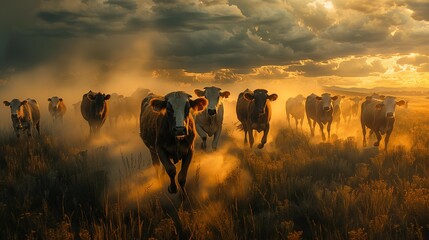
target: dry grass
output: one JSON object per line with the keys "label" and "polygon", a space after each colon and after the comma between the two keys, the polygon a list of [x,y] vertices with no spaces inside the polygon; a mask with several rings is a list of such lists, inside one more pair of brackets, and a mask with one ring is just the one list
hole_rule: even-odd
{"label": "dry grass", "polygon": [[[227,239],[429,239],[429,231],[429,121],[425,111],[406,109],[399,112],[391,147],[387,153],[371,148],[363,149],[358,136],[334,139],[329,143],[314,143],[307,133],[282,127],[274,136],[271,144],[266,149],[249,151],[236,141],[233,130],[225,130],[223,149],[220,153],[201,153],[197,151],[187,182],[188,196],[168,195],[165,182],[152,183],[150,160],[145,154],[111,156],[110,145],[102,146],[89,145],[80,139],[61,141],[50,132],[35,140],[18,140],[3,129],[0,140],[0,239]],[[213,173],[218,165],[207,161],[221,161],[219,172]],[[406,144],[400,141],[400,136],[406,136]]]}

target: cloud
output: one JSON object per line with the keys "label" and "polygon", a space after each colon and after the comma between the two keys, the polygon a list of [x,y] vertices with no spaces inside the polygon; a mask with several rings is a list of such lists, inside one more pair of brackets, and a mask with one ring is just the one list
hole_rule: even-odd
{"label": "cloud", "polygon": [[116,5],[121,7],[125,9],[133,11],[137,9],[138,5],[137,5],[136,1],[132,0],[109,0],[105,1],[105,4]]}
{"label": "cloud", "polygon": [[429,2],[420,0],[413,0],[409,1],[406,1],[407,5],[409,8],[409,9],[413,11],[412,16],[415,19],[420,21],[424,20],[425,21],[429,21]]}

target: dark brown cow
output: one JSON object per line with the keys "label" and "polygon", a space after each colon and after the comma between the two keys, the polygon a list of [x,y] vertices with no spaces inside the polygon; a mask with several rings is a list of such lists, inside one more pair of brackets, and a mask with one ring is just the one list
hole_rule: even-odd
{"label": "dark brown cow", "polygon": [[261,142],[258,146],[259,150],[263,148],[267,140],[268,133],[270,128],[271,110],[272,112],[270,102],[274,101],[278,98],[277,94],[268,95],[268,91],[264,89],[257,89],[253,92],[248,89],[247,88],[244,92],[240,93],[237,102],[236,109],[237,119],[241,122],[241,126],[244,131],[245,136],[244,143],[247,144],[247,135],[249,135],[249,141],[251,149],[254,143],[253,130],[255,130],[259,132],[263,131],[264,133]]}
{"label": "dark brown cow", "polygon": [[99,133],[100,129],[103,125],[106,120],[109,110],[109,106],[107,100],[110,99],[110,95],[108,93],[107,95],[99,92],[97,93],[90,91],[83,95],[81,105],[81,113],[84,119],[88,122],[90,129],[90,135],[95,135]]}
{"label": "dark brown cow", "polygon": [[378,140],[373,144],[378,147],[381,140],[381,135],[386,134],[385,139],[385,150],[387,150],[387,146],[389,141],[390,136],[393,130],[395,119],[395,109],[396,105],[400,106],[405,105],[406,102],[404,100],[396,101],[396,98],[391,96],[387,96],[380,100],[372,99],[371,97],[367,97],[366,101],[362,103],[361,108],[361,124],[363,136],[363,145],[366,146],[366,127],[370,128],[370,135],[374,132]]}
{"label": "dark brown cow", "polygon": [[153,164],[158,175],[160,160],[171,180],[168,190],[171,193],[177,193],[177,186],[175,182],[176,171],[175,164],[182,159],[181,169],[178,175],[178,182],[183,192],[185,192],[185,186],[188,168],[192,160],[194,149],[194,143],[196,135],[195,123],[190,110],[198,112],[203,111],[209,102],[204,98],[190,99],[191,95],[180,91],[170,93],[163,97],[150,94],[144,98],[141,104],[140,121],[140,135],[144,143],[150,149]]}
{"label": "dark brown cow", "polygon": [[314,94],[309,95],[306,99],[305,106],[308,123],[310,127],[311,132],[311,136],[314,136],[314,132],[316,123],[319,125],[322,135],[323,142],[326,138],[323,129],[324,124],[327,124],[328,139],[330,139],[330,131],[333,118],[333,107],[332,100],[337,100],[338,96],[331,97],[330,93],[324,93],[321,97]]}

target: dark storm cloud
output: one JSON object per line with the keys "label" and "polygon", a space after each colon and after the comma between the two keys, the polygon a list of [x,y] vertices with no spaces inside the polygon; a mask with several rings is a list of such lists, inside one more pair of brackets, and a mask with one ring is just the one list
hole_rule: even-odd
{"label": "dark storm cloud", "polygon": [[[13,1],[0,11],[0,70],[29,68],[48,61],[53,62],[67,54],[76,54],[98,62],[100,66],[114,66],[125,59],[123,52],[134,54],[138,42],[145,41],[150,45],[151,62],[140,68],[160,69],[182,69],[186,72],[204,73],[211,72],[221,81],[239,80],[245,73],[257,78],[287,78],[291,72],[299,71],[305,76],[363,76],[383,73],[386,69],[378,62],[365,62],[365,56],[408,54],[412,52],[428,54],[427,41],[429,36],[428,5],[425,1],[357,0],[344,1],[338,0],[273,0],[269,1],[247,0],[160,0],[146,1],[124,0],[43,1],[31,0],[26,5]],[[255,71],[253,69],[271,65],[283,67]],[[192,80],[188,75],[172,74],[181,79]],[[307,64],[298,66],[294,64],[302,60],[312,60]],[[94,50],[85,45],[81,46],[75,43],[83,41],[90,44]],[[333,63],[332,59],[347,59],[343,62]],[[358,58],[349,60],[350,54]],[[127,43],[120,39],[127,36]]]}
{"label": "dark storm cloud", "polygon": [[128,10],[136,10],[138,6],[136,2],[132,0],[108,0],[104,2],[106,3],[104,4],[116,5]]}
{"label": "dark storm cloud", "polygon": [[425,1],[407,1],[407,4],[409,8],[413,11],[412,17],[417,20],[422,20],[429,21],[429,2]]}
{"label": "dark storm cloud", "polygon": [[311,62],[306,63],[302,65],[291,66],[287,69],[290,71],[296,71],[303,72],[304,76],[310,77],[323,76],[329,76],[352,77],[364,77],[370,75],[382,73],[388,70],[383,66],[379,60],[371,62],[367,62],[365,57],[359,59],[353,59],[341,61],[340,63],[332,62],[321,63]]}

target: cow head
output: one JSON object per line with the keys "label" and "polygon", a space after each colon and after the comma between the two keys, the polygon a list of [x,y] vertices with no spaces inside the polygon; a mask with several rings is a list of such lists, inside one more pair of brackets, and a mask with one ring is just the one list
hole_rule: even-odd
{"label": "cow head", "polygon": [[17,130],[22,129],[22,121],[24,116],[24,112],[23,105],[24,105],[28,102],[26,100],[22,101],[21,101],[17,99],[13,99],[12,101],[4,101],[5,106],[10,107],[11,113],[11,117],[14,129]]}
{"label": "cow head", "polygon": [[166,95],[163,99],[159,98],[154,98],[150,100],[150,106],[152,106],[153,110],[157,112],[162,112],[166,114],[168,119],[169,127],[169,131],[175,136],[179,138],[183,137],[189,133],[189,129],[188,123],[191,109],[197,112],[203,111],[206,107],[208,103],[207,99],[202,98],[198,98],[194,100],[191,100],[191,95],[181,91],[177,92],[173,92]]}
{"label": "cow head", "polygon": [[48,98],[48,101],[51,103],[49,103],[52,107],[54,110],[58,110],[58,105],[61,104],[59,103],[63,101],[63,99],[56,96],[50,98]]}
{"label": "cow head", "polygon": [[364,99],[363,98],[355,97],[353,98],[349,98],[353,103],[354,104],[359,104],[360,101]]}
{"label": "cow head", "polygon": [[194,90],[195,94],[199,97],[203,97],[207,99],[208,101],[207,111],[208,115],[212,116],[216,116],[219,107],[222,103],[223,98],[228,98],[231,92],[227,91],[221,92],[221,89],[216,87],[206,87],[204,88],[205,90],[204,91],[197,89]]}
{"label": "cow head", "polygon": [[265,110],[267,101],[274,101],[278,98],[278,94],[274,94],[268,95],[268,91],[264,89],[256,89],[253,93],[249,92],[244,93],[243,97],[247,100],[250,101],[254,100],[255,104],[255,108],[258,114],[260,115],[265,114]]}
{"label": "cow head", "polygon": [[337,96],[339,95],[335,96],[338,98],[334,100],[333,101],[333,106],[336,107],[340,107],[341,103],[341,100],[345,98],[345,96]]}
{"label": "cow head", "polygon": [[390,96],[385,96],[383,102],[377,104],[376,106],[376,110],[379,111],[384,111],[384,113],[385,117],[390,118],[394,118],[396,105],[401,106],[405,105],[406,103],[404,100],[396,101],[396,97]]}
{"label": "cow head", "polygon": [[302,102],[306,100],[306,98],[301,94],[300,94],[295,97],[296,101],[301,103]]}
{"label": "cow head", "polygon": [[110,99],[110,95],[108,94],[96,93],[89,91],[92,92],[87,94],[87,98],[91,101],[95,103],[95,111],[96,115],[102,116],[104,113],[106,109],[106,101]]}
{"label": "cow head", "polygon": [[323,93],[320,98],[318,95],[316,98],[316,99],[322,101],[322,108],[324,111],[328,111],[332,110],[332,105],[333,107],[332,101],[336,101],[338,98],[338,96],[335,96],[331,97],[331,94],[327,93]]}

